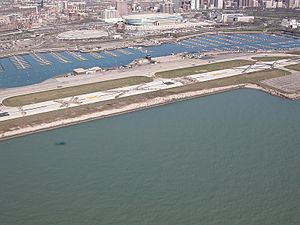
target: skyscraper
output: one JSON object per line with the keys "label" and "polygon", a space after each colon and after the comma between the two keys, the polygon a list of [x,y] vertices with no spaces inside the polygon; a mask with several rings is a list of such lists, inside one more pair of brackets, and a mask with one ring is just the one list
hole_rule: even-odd
{"label": "skyscraper", "polygon": [[127,15],[129,14],[129,7],[127,2],[122,0],[121,1],[117,1],[116,4],[116,8],[120,16]]}
{"label": "skyscraper", "polygon": [[174,11],[174,6],[173,8],[174,3],[172,2],[164,2],[160,4],[160,12],[165,13],[167,13],[172,14]]}
{"label": "skyscraper", "polygon": [[191,10],[199,10],[200,8],[200,0],[191,0]]}

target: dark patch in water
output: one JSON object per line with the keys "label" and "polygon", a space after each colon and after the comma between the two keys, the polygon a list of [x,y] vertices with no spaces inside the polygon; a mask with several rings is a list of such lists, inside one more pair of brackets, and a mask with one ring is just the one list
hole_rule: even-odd
{"label": "dark patch in water", "polygon": [[66,144],[66,143],[62,141],[63,142],[56,142],[56,146],[62,146]]}

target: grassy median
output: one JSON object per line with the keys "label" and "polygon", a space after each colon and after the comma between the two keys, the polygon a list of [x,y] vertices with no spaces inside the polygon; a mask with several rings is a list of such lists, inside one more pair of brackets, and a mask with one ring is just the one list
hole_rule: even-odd
{"label": "grassy median", "polygon": [[290,53],[288,54],[300,55],[300,51],[292,51],[287,53]]}
{"label": "grassy median", "polygon": [[300,64],[297,64],[293,65],[285,66],[285,68],[293,70],[300,71]]}
{"label": "grassy median", "polygon": [[82,85],[64,88],[52,90],[23,95],[8,98],[3,101],[3,105],[14,107],[26,105],[36,103],[57,99],[79,95],[86,94],[99,91],[103,91],[122,87],[134,85],[151,82],[152,80],[150,77],[136,76],[135,77],[131,77],[112,80]]}
{"label": "grassy median", "polygon": [[265,56],[263,57],[252,57],[252,59],[258,61],[263,62],[267,62],[280,60],[289,58],[289,56]]}
{"label": "grassy median", "polygon": [[159,72],[155,73],[155,76],[163,78],[173,78],[187,76],[191,75],[196,74],[214,71],[226,69],[230,69],[236,67],[255,64],[255,62],[254,61],[244,60],[232,60],[230,61],[229,61],[213,63],[202,65],[191,67],[184,68],[172,70]]}
{"label": "grassy median", "polygon": [[285,76],[290,74],[290,72],[284,70],[276,69],[267,69],[269,70],[264,70],[256,72],[246,73],[242,75],[240,75],[214,80],[203,82],[196,83],[179,87],[163,90],[164,93],[173,94],[182,93],[190,91],[202,90],[232,85],[246,84],[251,83],[256,84],[260,84],[261,81],[273,78]]}

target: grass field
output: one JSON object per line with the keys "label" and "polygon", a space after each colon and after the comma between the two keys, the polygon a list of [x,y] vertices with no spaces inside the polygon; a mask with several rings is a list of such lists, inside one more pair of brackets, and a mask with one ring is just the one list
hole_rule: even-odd
{"label": "grass field", "polygon": [[268,56],[264,57],[252,57],[252,59],[257,61],[266,62],[275,61],[290,58],[287,56]]}
{"label": "grass field", "polygon": [[292,51],[287,53],[290,53],[288,54],[300,55],[300,51]]}
{"label": "grass field", "polygon": [[151,78],[139,76],[131,77],[112,80],[95,83],[87,84],[71,87],[64,88],[53,90],[40,92],[12,97],[5,99],[3,102],[4,105],[13,107],[26,105],[34,103],[44,102],[45,101],[68,97],[85,94],[99,91],[103,91],[111,89],[134,85],[151,82],[152,80]]}
{"label": "grass field", "polygon": [[155,73],[155,76],[163,78],[173,78],[185,76],[202,73],[232,68],[235,67],[247,65],[251,65],[255,64],[255,62],[247,60],[232,60],[230,61],[229,61],[214,63],[185,68],[172,70],[159,72]]}
{"label": "grass field", "polygon": [[296,64],[294,65],[290,65],[285,67],[285,68],[293,70],[300,71],[300,64]]}
{"label": "grass field", "polygon": [[178,87],[170,89],[163,90],[163,92],[170,94],[182,93],[183,92],[201,90],[213,88],[217,87],[221,87],[225,86],[243,84],[250,83],[259,84],[261,80],[262,81],[268,79],[285,76],[290,74],[290,72],[278,69],[274,69],[270,70],[266,70],[255,72],[247,73],[242,75],[225,78],[204,82],[196,83],[180,87]]}
{"label": "grass field", "polygon": [[39,114],[40,115],[27,116],[26,119],[22,118],[14,119],[6,121],[0,122],[0,133],[14,129],[19,129],[17,128],[37,125],[46,122],[58,121],[58,120],[71,118],[96,112],[125,106],[129,104],[143,102],[151,98],[168,96],[172,94],[178,94],[187,92],[191,91],[195,91],[218,87],[241,84],[252,83],[261,84],[260,81],[277,77],[279,77],[291,74],[287,71],[276,69],[272,70],[267,70],[245,74],[237,76],[204,82],[201,82],[179,87],[172,88],[149,93],[126,97],[87,105],[68,108],[56,111]]}

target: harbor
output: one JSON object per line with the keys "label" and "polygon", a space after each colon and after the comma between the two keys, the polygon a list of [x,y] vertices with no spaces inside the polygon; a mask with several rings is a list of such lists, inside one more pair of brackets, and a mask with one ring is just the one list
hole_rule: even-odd
{"label": "harbor", "polygon": [[99,59],[103,58],[104,57],[99,54],[100,53],[94,52],[90,52],[89,54],[94,58],[98,60]]}
{"label": "harbor", "polygon": [[66,59],[66,58],[62,56],[57,52],[51,52],[50,54],[55,58],[61,63],[65,64],[66,63],[70,63],[70,61]]}
{"label": "harbor", "polygon": [[103,51],[103,53],[109,56],[114,58],[118,56],[111,51]]}
{"label": "harbor", "polygon": [[67,51],[69,52],[66,52],[74,58],[80,61],[84,61],[87,60],[87,59],[83,57],[80,53],[76,52]]}
{"label": "harbor", "polygon": [[15,66],[17,70],[18,68],[18,70],[31,68],[31,65],[27,62],[25,60],[22,56],[12,56],[11,58],[10,56],[10,60]]}
{"label": "harbor", "polygon": [[52,63],[41,56],[41,54],[37,53],[33,53],[29,55],[36,60],[39,64],[43,66],[46,65],[51,65]]}
{"label": "harbor", "polygon": [[[129,48],[120,48],[87,52],[81,52],[74,50],[53,50],[41,52],[32,52],[28,54],[11,56],[7,58],[1,58],[0,63],[2,66],[1,74],[6,75],[0,77],[0,88],[14,87],[38,83],[53,77],[70,73],[77,68],[90,68],[98,66],[104,69],[109,69],[121,67],[125,67],[134,61],[148,56],[155,57],[186,53],[194,53],[199,55],[212,54],[218,54],[234,52],[265,52],[287,51],[300,48],[300,38],[282,35],[272,35],[259,33],[247,34],[228,34],[222,33],[220,34],[211,34],[194,36],[180,40],[176,42],[165,43],[157,46],[133,46]],[[22,76],[23,71],[32,76]],[[41,67],[36,66],[36,61]]]}

